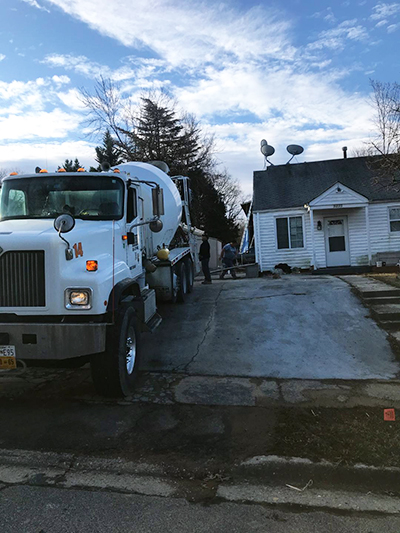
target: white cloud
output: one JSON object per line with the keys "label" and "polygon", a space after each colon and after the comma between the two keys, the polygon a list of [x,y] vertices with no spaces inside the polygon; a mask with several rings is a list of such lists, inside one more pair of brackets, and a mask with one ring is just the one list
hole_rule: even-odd
{"label": "white cloud", "polygon": [[379,20],[386,19],[400,12],[400,3],[394,3],[388,4],[384,3],[380,3],[373,7],[374,13],[369,17],[373,20]]}
{"label": "white cloud", "polygon": [[50,11],[45,7],[41,5],[36,1],[38,0],[21,0],[24,2],[28,4],[33,7],[38,8],[36,9],[42,10],[48,13],[50,13]]}
{"label": "white cloud", "polygon": [[65,75],[60,76],[56,75],[54,75],[53,74],[52,79],[56,84],[60,85],[69,84],[71,81],[69,77]]}
{"label": "white cloud", "polygon": [[108,77],[110,72],[108,68],[96,62],[92,62],[86,56],[74,56],[69,54],[65,55],[59,54],[49,54],[41,62],[53,68],[64,68],[67,70],[71,70],[90,78],[95,78],[101,75]]}
{"label": "white cloud", "polygon": [[85,109],[85,107],[82,101],[80,92],[75,88],[73,88],[66,92],[58,92],[57,94],[58,98],[62,101],[64,105],[71,109],[75,111],[81,111]]}
{"label": "white cloud", "polygon": [[59,109],[55,109],[51,112],[41,111],[30,112],[19,115],[14,115],[10,114],[6,117],[0,117],[0,142],[19,139],[51,138],[65,138],[77,129],[80,121],[80,117],[63,111]]}
{"label": "white cloud", "polygon": [[[82,108],[73,104],[73,93],[63,93],[59,89],[70,82],[68,76],[54,76],[50,78],[40,78],[25,82],[15,80],[9,83],[0,81],[0,139],[4,142],[15,139],[56,138],[65,138],[77,129],[82,119],[82,113],[77,114],[73,112]],[[62,109],[64,103],[65,109]]]}
{"label": "white cloud", "polygon": [[78,157],[81,163],[86,169],[95,164],[94,157],[95,153],[93,144],[83,141],[66,141],[64,142],[46,142],[24,143],[20,142],[10,143],[6,145],[0,145],[0,168],[13,168],[18,167],[22,173],[33,173],[36,166],[53,171],[67,159]]}
{"label": "white cloud", "polygon": [[6,57],[6,55],[0,53],[0,62],[4,60]]}
{"label": "white cloud", "polygon": [[107,0],[97,0],[95,9],[92,0],[48,0],[69,14],[88,24],[91,28],[117,40],[126,46],[139,48],[147,47],[174,66],[183,65],[194,66],[231,56],[240,59],[263,56],[278,59],[287,59],[293,57],[294,50],[289,41],[290,24],[285,14],[269,8],[255,7],[243,12],[230,8],[229,4],[217,3],[199,3],[192,0],[181,1],[163,0],[136,0],[133,10],[131,2],[111,2]]}
{"label": "white cloud", "polygon": [[368,39],[368,33],[365,27],[358,24],[356,20],[349,20],[343,22],[336,27],[322,32],[318,35],[318,39],[308,45],[308,49],[313,50],[323,49],[324,48],[341,50],[345,48],[346,42],[347,40],[360,41],[364,41]]}
{"label": "white cloud", "polygon": [[400,24],[392,24],[387,27],[387,31],[388,33],[392,33],[396,31],[399,28]]}

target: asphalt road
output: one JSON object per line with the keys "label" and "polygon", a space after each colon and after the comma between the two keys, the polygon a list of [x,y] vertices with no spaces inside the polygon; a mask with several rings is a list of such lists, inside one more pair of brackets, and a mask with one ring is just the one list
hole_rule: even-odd
{"label": "asphalt road", "polygon": [[0,491],[0,530],[4,533],[167,533],[347,533],[397,533],[400,529],[400,518],[391,516],[337,516],[322,511],[302,513],[294,510],[267,508],[261,505],[253,505],[233,503],[221,503],[217,505],[207,505],[190,503],[182,499],[163,498],[130,494],[107,493],[35,487],[13,487]]}

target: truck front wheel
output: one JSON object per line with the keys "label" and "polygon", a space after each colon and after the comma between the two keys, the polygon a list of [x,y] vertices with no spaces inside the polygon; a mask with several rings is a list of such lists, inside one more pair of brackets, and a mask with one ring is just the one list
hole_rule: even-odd
{"label": "truck front wheel", "polygon": [[105,352],[93,355],[91,359],[91,372],[94,385],[97,392],[101,395],[108,397],[114,397],[127,396],[133,392],[134,384],[138,371],[140,351],[140,336],[135,309],[130,304],[122,304],[116,314],[114,325],[108,326],[106,338],[106,348]]}

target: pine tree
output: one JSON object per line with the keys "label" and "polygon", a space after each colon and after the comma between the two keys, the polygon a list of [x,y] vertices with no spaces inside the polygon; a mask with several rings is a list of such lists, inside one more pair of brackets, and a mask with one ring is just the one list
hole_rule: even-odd
{"label": "pine tree", "polygon": [[99,163],[98,168],[93,170],[101,171],[101,164],[104,162],[108,162],[111,167],[118,165],[124,161],[122,156],[121,151],[116,145],[115,141],[110,132],[108,128],[103,137],[103,145],[95,148],[96,154],[95,160]]}
{"label": "pine tree", "polygon": [[80,168],[82,168],[82,166],[79,161],[78,158],[75,158],[74,162],[71,158],[71,160],[66,159],[62,167],[58,166],[58,169],[63,168],[68,172],[75,172]]}
{"label": "pine tree", "polygon": [[[217,172],[218,165],[214,156],[214,138],[205,136],[193,115],[178,113],[174,101],[165,94],[152,94],[142,98],[138,108],[124,107],[118,90],[110,80],[99,79],[93,96],[86,91],[82,92],[83,99],[91,114],[90,123],[94,132],[98,132],[106,125],[113,133],[115,147],[119,149],[121,157],[126,161],[147,161],[162,160],[169,166],[171,175],[185,175],[191,179],[192,199],[192,220],[194,225],[225,242],[236,238],[238,233],[237,217],[240,191],[227,173]],[[119,120],[122,115],[125,119],[125,125]]]}

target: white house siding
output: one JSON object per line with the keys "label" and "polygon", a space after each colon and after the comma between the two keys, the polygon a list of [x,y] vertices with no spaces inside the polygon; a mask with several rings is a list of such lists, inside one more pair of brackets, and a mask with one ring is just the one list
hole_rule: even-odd
{"label": "white house siding", "polygon": [[[312,252],[310,226],[310,220],[309,215],[305,209],[290,210],[255,213],[254,219],[257,260],[260,266],[260,271],[272,270],[278,263],[286,263],[292,267],[306,268],[310,266],[312,261]],[[276,227],[275,218],[286,216],[303,216],[303,230],[304,248],[286,249],[278,249],[276,239]]]}
{"label": "white house siding", "polygon": [[370,204],[369,208],[370,224],[370,236],[372,256],[374,262],[374,255],[378,252],[400,252],[400,232],[390,232],[389,217],[389,207],[400,207],[400,202],[396,203],[390,203]]}
{"label": "white house siding", "polygon": [[[254,218],[256,239],[257,259],[262,271],[273,269],[276,264],[286,263],[292,267],[307,268],[313,264],[310,214],[304,209],[300,210],[265,212],[257,213]],[[324,217],[342,216],[346,215],[348,219],[350,255],[351,266],[368,265],[368,248],[365,212],[365,208],[356,208],[352,209],[318,210],[314,211],[314,234],[315,268],[326,268],[326,258],[324,230],[317,231],[317,224],[320,220],[324,229]],[[275,219],[280,216],[298,216],[303,215],[304,243],[305,247],[301,249],[277,249]],[[397,238],[398,250],[400,250],[400,234]],[[372,234],[372,223],[371,221],[370,233]],[[386,225],[388,224],[386,214]],[[374,250],[372,244],[370,249]]]}

